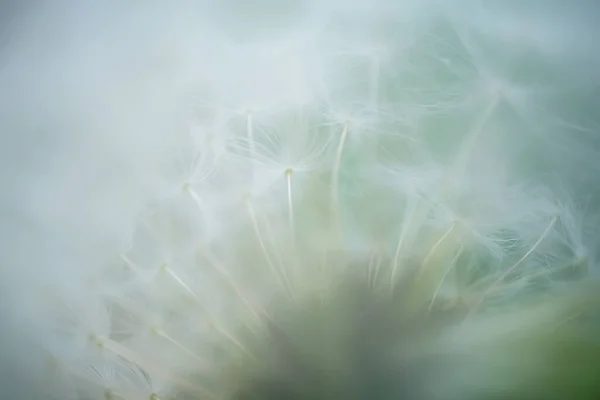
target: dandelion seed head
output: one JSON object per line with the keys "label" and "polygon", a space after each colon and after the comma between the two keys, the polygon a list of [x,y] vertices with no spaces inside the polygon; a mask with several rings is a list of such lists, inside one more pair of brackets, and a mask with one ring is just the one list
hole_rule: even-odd
{"label": "dandelion seed head", "polygon": [[17,398],[170,400],[174,399],[373,399],[592,398],[598,393],[593,372],[600,357],[596,331],[598,220],[598,121],[592,106],[597,79],[583,50],[591,27],[574,25],[562,39],[551,28],[561,13],[549,7],[428,2],[278,2],[262,1],[165,5],[157,4],[32,6],[11,20],[0,81],[5,89],[0,97],[4,191],[0,280],[3,339],[0,348],[12,367],[0,376]]}

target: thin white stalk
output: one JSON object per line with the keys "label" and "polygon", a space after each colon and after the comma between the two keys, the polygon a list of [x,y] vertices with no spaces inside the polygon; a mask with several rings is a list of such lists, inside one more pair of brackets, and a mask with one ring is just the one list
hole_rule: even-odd
{"label": "thin white stalk", "polygon": [[145,358],[139,354],[118,343],[107,337],[97,337],[96,340],[99,347],[103,348],[128,361],[136,364],[148,372],[161,377],[169,382],[180,385],[189,389],[195,392],[199,395],[211,399],[218,399],[215,395],[197,384],[192,383],[173,373],[161,367],[157,364]]}
{"label": "thin white stalk", "polygon": [[447,193],[451,188],[453,183],[460,179],[464,173],[476,143],[482,133],[485,126],[492,113],[498,104],[500,99],[500,95],[496,94],[488,106],[472,128],[468,135],[462,144],[454,164],[446,178],[443,188],[443,193]]}
{"label": "thin white stalk", "polygon": [[127,266],[130,269],[137,275],[140,276],[142,275],[141,270],[128,256],[120,252],[119,257]]}
{"label": "thin white stalk", "polygon": [[[423,260],[422,265],[423,269],[425,267],[441,245],[442,245],[459,224],[459,221],[453,221],[451,225],[444,233],[436,242],[432,247],[426,256]],[[421,269],[421,273],[423,272]]]}
{"label": "thin white stalk", "polygon": [[[208,322],[211,328],[215,330],[219,334],[226,338],[243,352],[250,357],[256,359],[246,348],[243,344],[230,333],[216,323],[212,317],[208,316]],[[255,333],[256,333],[256,330],[250,329]],[[204,314],[209,314],[206,310]]]}
{"label": "thin white stalk", "polygon": [[[163,338],[171,343],[190,356],[198,361],[203,363],[207,368],[209,368],[209,364],[205,364],[205,360],[200,357],[184,346],[161,329],[157,329],[153,331],[159,336]],[[255,358],[239,341],[216,325],[213,325],[213,328],[228,339],[241,350],[247,355],[253,359]]]}
{"label": "thin white stalk", "polygon": [[269,219],[264,216],[263,220],[265,235],[267,241],[271,246],[273,255],[275,259],[284,282],[287,286],[289,296],[291,300],[294,300],[293,292],[294,293],[292,282],[289,276],[288,270],[292,267],[292,263],[297,267],[298,266],[295,262],[296,260],[294,257],[294,261],[287,261],[287,265],[282,259],[281,252],[277,248],[275,236]]}
{"label": "thin white stalk", "polygon": [[413,196],[408,196],[407,202],[403,216],[404,220],[394,256],[391,271],[391,287],[394,287],[400,263],[400,257],[401,253],[404,248],[409,236],[409,234],[414,225],[413,220],[419,209],[419,205],[415,200]]}
{"label": "thin white stalk", "polygon": [[246,133],[249,141],[250,151],[251,153],[250,156],[251,161],[256,153],[256,148],[254,138],[254,124],[253,115],[251,112],[247,112],[246,115]]}
{"label": "thin white stalk", "polygon": [[293,238],[295,238],[295,234],[294,211],[293,203],[292,188],[292,177],[293,169],[288,167],[285,171],[287,186],[288,211],[289,225],[291,233]]}
{"label": "thin white stalk", "polygon": [[348,134],[348,125],[344,123],[339,143],[336,151],[336,155],[332,170],[332,177],[331,200],[332,211],[334,218],[335,224],[339,229],[341,235],[341,218],[339,209],[340,205],[339,194],[339,183],[341,163],[343,152]]}
{"label": "thin white stalk", "polygon": [[554,216],[542,234],[529,250],[511,267],[504,272],[486,291],[488,291],[501,281],[524,262],[539,246],[548,235],[554,226],[558,219],[558,216]]}
{"label": "thin white stalk", "polygon": [[450,265],[446,270],[439,283],[433,295],[429,305],[428,308],[428,312],[430,312],[441,289],[446,279],[449,274],[453,269],[458,259],[462,253],[464,249],[464,246],[461,246],[452,260]]}
{"label": "thin white stalk", "polygon": [[[244,294],[242,290],[233,277],[227,270],[213,253],[208,249],[202,246],[199,250],[203,253],[202,254],[206,259],[225,279],[229,283],[236,294],[241,301],[245,304],[248,309],[256,319],[256,320],[260,322],[261,318],[253,305],[250,301]],[[265,314],[263,310],[260,311]]]}
{"label": "thin white stalk", "polygon": [[153,331],[157,335],[163,338],[174,345],[182,351],[197,361],[201,362],[207,369],[209,365],[206,361],[173,338],[161,329],[157,329]]}
{"label": "thin white stalk", "polygon": [[164,271],[182,287],[183,287],[186,292],[192,297],[196,300],[199,301],[199,299],[195,293],[177,274],[170,268],[165,264],[161,266]]}
{"label": "thin white stalk", "polygon": [[[242,344],[229,333],[221,327],[219,325],[214,319],[193,290],[170,268],[164,264],[163,270],[183,288],[196,302],[204,314],[207,322],[213,329],[236,345],[246,353],[249,354],[249,353]],[[240,293],[236,292],[245,304],[257,319],[259,319],[259,317],[249,303]]]}
{"label": "thin white stalk", "polygon": [[381,264],[381,256],[378,255],[376,251],[373,251],[370,260],[368,267],[368,282],[371,287],[375,287],[380,270]]}
{"label": "thin white stalk", "polygon": [[[544,269],[540,269],[542,270],[532,273],[528,274],[525,278],[530,281],[536,278],[539,278],[549,274],[552,272],[559,272],[564,270],[577,268],[584,263],[588,263],[586,258],[579,258],[564,264],[558,267],[553,267],[552,270]],[[489,294],[502,289],[502,287],[495,286],[497,287],[490,289],[488,289],[487,292]],[[548,276],[547,279],[551,279]]]}
{"label": "thin white stalk", "polygon": [[278,271],[273,262],[266,246],[259,227],[258,222],[254,208],[249,198],[245,203],[253,226],[256,238],[263,253],[267,262],[267,264],[272,273],[276,278],[283,289],[287,291],[289,296],[291,297],[291,293],[289,292],[289,288],[285,281],[285,275],[282,271]]}
{"label": "thin white stalk", "polygon": [[190,195],[195,202],[198,207],[199,211],[203,211],[202,206],[202,201],[200,197],[197,192],[193,189],[190,183],[186,183],[184,186],[184,190]]}
{"label": "thin white stalk", "polygon": [[479,306],[484,300],[486,295],[488,294],[513,271],[521,265],[539,246],[548,235],[558,220],[558,216],[554,216],[546,228],[538,239],[532,246],[514,265],[509,268],[502,274],[481,294],[480,299],[474,306],[471,314],[474,313]]}
{"label": "thin white stalk", "polygon": [[372,284],[372,279],[373,271],[375,264],[375,259],[376,259],[374,250],[373,252],[372,250],[371,254],[367,268],[367,280],[370,287]]}

